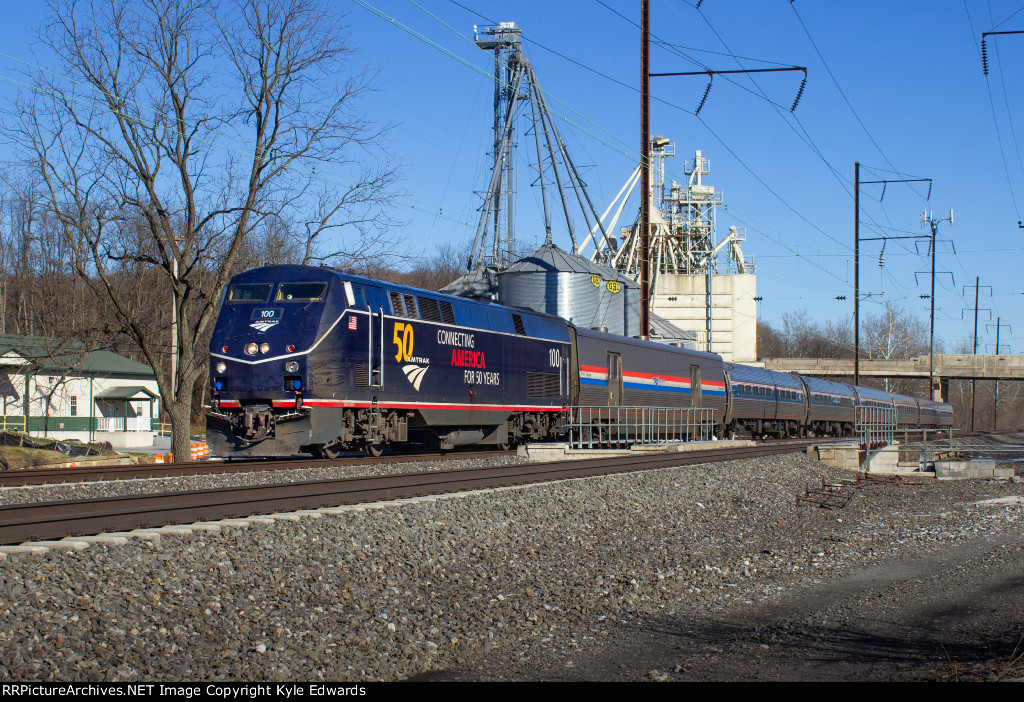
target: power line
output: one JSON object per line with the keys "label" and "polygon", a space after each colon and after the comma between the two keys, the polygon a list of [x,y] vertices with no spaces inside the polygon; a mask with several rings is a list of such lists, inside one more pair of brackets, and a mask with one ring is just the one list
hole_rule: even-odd
{"label": "power line", "polygon": [[[1021,220],[1021,213],[1017,201],[1008,165],[997,113],[992,93],[991,84],[988,78],[986,70],[985,80],[986,84],[986,89],[993,118],[993,123],[995,130],[1001,158],[1002,160],[1007,181],[1009,192],[1018,221]],[[974,43],[976,35],[966,0],[962,0],[969,25],[972,41]],[[985,60],[985,56],[984,52],[979,50],[979,56],[984,66]]]}

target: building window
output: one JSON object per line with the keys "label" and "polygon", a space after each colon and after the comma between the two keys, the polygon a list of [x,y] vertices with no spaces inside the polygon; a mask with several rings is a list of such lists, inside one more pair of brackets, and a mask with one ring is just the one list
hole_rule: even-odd
{"label": "building window", "polygon": [[77,416],[77,396],[70,396],[70,416]]}

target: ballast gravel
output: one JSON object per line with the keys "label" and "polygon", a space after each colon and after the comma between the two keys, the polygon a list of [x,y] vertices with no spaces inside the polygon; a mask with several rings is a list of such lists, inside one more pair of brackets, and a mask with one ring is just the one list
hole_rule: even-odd
{"label": "ballast gravel", "polygon": [[[1022,531],[1024,502],[987,500],[1024,496],[1024,485],[1008,482],[911,482],[863,487],[842,511],[797,505],[795,497],[807,487],[851,476],[797,454],[496,490],[468,495],[204,533],[178,536],[34,556],[13,553],[0,563],[0,680],[396,680],[441,671],[459,671],[462,677],[531,678],[539,662],[557,659],[571,669],[574,653],[601,644],[616,627],[648,617],[735,609],[752,604],[770,604],[794,591],[880,559],[937,551],[975,536]],[[666,679],[667,672],[652,670],[650,680]]]}

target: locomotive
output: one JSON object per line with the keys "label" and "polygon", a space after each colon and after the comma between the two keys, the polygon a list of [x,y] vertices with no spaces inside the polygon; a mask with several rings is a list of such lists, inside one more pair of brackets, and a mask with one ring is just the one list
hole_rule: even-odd
{"label": "locomotive", "polygon": [[552,315],[388,283],[327,268],[276,264],[233,276],[225,291],[210,347],[210,410],[207,415],[207,438],[214,456],[278,456],[306,453],[329,458],[357,448],[377,457],[390,445],[416,441],[446,449],[469,444],[509,446],[523,442],[564,438],[573,406],[685,408],[709,408],[718,438],[744,433],[754,436],[852,436],[857,405],[896,408],[897,429],[953,426],[951,406],[867,388],[725,362],[717,355],[582,328]]}

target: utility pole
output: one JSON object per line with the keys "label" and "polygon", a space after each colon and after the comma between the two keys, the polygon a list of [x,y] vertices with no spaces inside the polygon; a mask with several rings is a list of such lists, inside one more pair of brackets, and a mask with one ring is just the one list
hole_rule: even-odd
{"label": "utility pole", "polygon": [[[997,431],[998,402],[999,388],[999,382],[997,378],[995,385],[993,415],[993,432]],[[996,348],[995,346],[996,356],[999,356],[1000,322],[1000,318],[997,316]]]}
{"label": "utility pole", "polygon": [[[997,429],[998,407],[999,383],[998,378],[995,382],[995,393],[993,411],[993,421],[992,430],[994,433]],[[1001,318],[997,316],[996,329],[995,353],[998,357],[1000,353],[1000,340]],[[1011,332],[1012,332],[1012,325],[1007,325]]]}
{"label": "utility pole", "polygon": [[[976,277],[974,315],[973,351],[972,355],[976,357],[977,353],[977,334],[978,312],[978,298],[980,277]],[[972,378],[971,431],[973,433],[975,429],[975,401],[976,379]]]}
{"label": "utility pole", "polygon": [[948,217],[937,220],[933,217],[931,211],[926,210],[922,215],[922,224],[929,225],[931,232],[930,246],[931,260],[930,305],[929,377],[929,383],[931,399],[936,402],[942,399],[938,395],[940,391],[935,382],[934,367],[934,324],[935,302],[935,276],[936,246],[936,236],[939,222],[946,221],[953,224],[953,213],[951,209]]}
{"label": "utility pole", "polygon": [[[650,215],[649,211],[650,189],[650,91],[649,78],[656,77],[691,76],[706,75],[709,81],[701,101],[693,114],[699,114],[707,99],[715,75],[789,72],[798,71],[803,72],[803,80],[790,109],[793,113],[799,102],[807,82],[807,68],[800,66],[752,69],[715,70],[709,69],[697,71],[651,73],[649,52],[650,30],[650,0],[641,0],[641,142],[640,161],[641,165],[640,254],[641,315],[642,338],[649,339],[650,327]],[[711,350],[712,281],[709,266],[706,281],[706,292],[708,351]]]}
{"label": "utility pole", "polygon": [[859,230],[860,209],[859,204],[860,170],[860,163],[855,161],[855,223],[854,270],[855,280],[854,303],[855,348],[854,367],[854,385],[859,386],[860,382],[859,376],[860,337],[859,330],[859,245],[860,241]]}
{"label": "utility pole", "polygon": [[640,153],[641,173],[640,270],[641,300],[641,339],[650,339],[650,263],[649,259],[650,233],[650,161],[649,157],[650,101],[649,37],[650,33],[650,0],[641,0],[641,138]]}
{"label": "utility pole", "polygon": [[[980,286],[980,277],[976,277],[974,304],[974,322],[973,345],[973,354],[976,358],[978,346],[978,331],[979,291],[980,287],[988,288],[990,296],[992,290],[991,286]],[[972,378],[971,407],[971,412],[970,431],[975,432],[975,407],[976,385],[976,378]],[[968,286],[964,286],[965,292]],[[990,310],[985,309],[991,314]]]}
{"label": "utility pole", "polygon": [[[930,197],[932,179],[926,178],[887,179],[869,181],[860,181],[860,163],[855,161],[855,213],[854,232],[855,236],[854,251],[854,316],[855,338],[854,385],[859,385],[859,367],[860,345],[859,322],[859,303],[860,299],[859,282],[859,251],[861,239],[859,229],[860,214],[859,199],[860,184],[883,184],[882,194],[884,198],[885,186],[890,183],[929,182],[928,200]],[[920,238],[918,237],[876,237],[868,240],[886,240],[891,239]]]}

